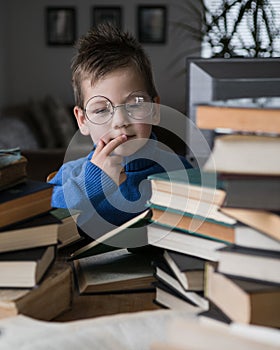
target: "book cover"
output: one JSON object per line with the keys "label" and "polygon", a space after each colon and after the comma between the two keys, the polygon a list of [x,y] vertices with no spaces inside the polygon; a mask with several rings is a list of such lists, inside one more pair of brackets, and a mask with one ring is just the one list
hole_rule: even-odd
{"label": "book cover", "polygon": [[55,258],[56,248],[55,246],[49,246],[45,247],[41,247],[0,254],[0,287],[7,288],[32,288],[38,284]]}
{"label": "book cover", "polygon": [[25,220],[18,223],[7,226],[4,228],[0,228],[0,252],[3,253],[3,252],[19,250],[37,247],[41,246],[52,245],[57,244],[58,238],[58,231],[61,224],[61,221],[56,218],[48,212]]}
{"label": "book cover", "polygon": [[74,268],[79,290],[81,294],[123,291],[131,291],[153,289],[151,283],[155,280],[153,276],[153,269],[151,265],[151,258],[141,254],[137,254],[127,251],[127,249],[121,249],[109,252],[80,259],[74,260]]}
{"label": "book cover", "polygon": [[53,186],[47,183],[39,181],[31,180],[27,180],[26,182],[5,190],[1,191],[0,202],[0,227],[3,227],[37,215],[49,211],[51,208],[51,198]]}
{"label": "book cover", "polygon": [[275,283],[280,283],[280,252],[276,251],[243,247],[235,245],[231,245],[217,250],[219,264],[217,268],[219,272],[235,276],[251,279]]}
{"label": "book cover", "polygon": [[223,207],[219,209],[225,214],[243,224],[251,227],[262,232],[275,240],[280,241],[280,216],[278,212],[274,212],[263,210],[250,209],[230,208],[225,208]]}
{"label": "book cover", "polygon": [[228,177],[224,177],[224,187],[226,192],[226,196],[222,206],[226,207],[250,209],[276,210],[280,210],[280,176],[230,176]]}
{"label": "book cover", "polygon": [[114,250],[118,250],[124,248],[131,248],[142,247],[147,245],[147,230],[146,226],[148,223],[151,216],[151,211],[148,209],[139,215],[103,235],[97,239],[87,244],[83,247],[72,253],[70,257],[71,260],[83,258],[89,256],[100,254]]}
{"label": "book cover", "polygon": [[280,286],[272,284],[240,279],[229,276],[227,276],[216,271],[212,265],[207,264],[206,273],[206,280],[205,295],[223,311],[231,320],[236,322],[261,325],[269,327],[279,327],[280,323],[279,311],[280,305]]}

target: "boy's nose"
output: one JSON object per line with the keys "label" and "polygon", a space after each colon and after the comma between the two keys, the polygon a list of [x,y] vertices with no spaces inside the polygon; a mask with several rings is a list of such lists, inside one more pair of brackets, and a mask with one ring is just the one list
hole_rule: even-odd
{"label": "boy's nose", "polygon": [[129,123],[129,117],[125,108],[124,105],[117,105],[119,106],[115,106],[112,121],[112,126],[115,128],[120,128],[128,125]]}

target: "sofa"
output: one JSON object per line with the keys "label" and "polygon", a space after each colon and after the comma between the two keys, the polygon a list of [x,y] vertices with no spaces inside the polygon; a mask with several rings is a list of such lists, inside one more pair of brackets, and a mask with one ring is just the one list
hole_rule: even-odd
{"label": "sofa", "polygon": [[77,129],[71,106],[65,105],[59,98],[51,96],[47,96],[41,100],[37,100],[31,99],[25,103],[20,104],[13,106],[6,106],[1,110],[0,117],[1,128],[0,129],[0,148],[3,149],[16,147],[20,147],[22,153],[28,160],[27,172],[29,178],[45,181],[48,174],[53,171],[58,169],[63,162],[65,151],[72,137],[75,133]]}

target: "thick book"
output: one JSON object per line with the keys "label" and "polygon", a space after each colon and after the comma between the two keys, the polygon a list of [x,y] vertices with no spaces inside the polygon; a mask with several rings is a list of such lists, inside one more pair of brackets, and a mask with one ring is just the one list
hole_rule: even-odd
{"label": "thick book", "polygon": [[215,137],[212,153],[204,165],[203,170],[209,172],[215,172],[235,174],[260,175],[280,176],[280,162],[278,161],[280,152],[280,136],[250,135],[230,134],[232,135],[224,135]]}
{"label": "thick book", "polygon": [[168,227],[152,223],[147,228],[148,243],[152,246],[174,251],[212,261],[217,261],[218,258],[217,249],[221,248],[226,246],[228,244],[215,240],[207,239],[200,237],[188,234],[168,228]]}
{"label": "thick book", "polygon": [[169,250],[165,250],[163,253],[163,257],[166,262],[171,270],[186,291],[187,290],[202,291],[204,288],[204,272],[206,260]]}
{"label": "thick book", "polygon": [[153,198],[164,196],[164,200],[167,198],[168,203],[172,201],[175,203],[179,200],[184,201],[187,199],[192,199],[214,204],[219,206],[223,203],[225,196],[225,192],[223,188],[223,182],[219,180],[216,174],[204,172],[198,168],[192,168],[190,169],[178,170],[150,175],[148,178],[151,182]]}
{"label": "thick book", "polygon": [[70,308],[72,304],[72,296],[73,292],[72,287],[72,270],[70,264],[56,260],[47,273],[41,282],[36,288],[30,289],[0,289],[0,318],[4,318],[18,315],[19,314],[25,315],[33,318],[47,321],[51,320]]}
{"label": "thick book", "polygon": [[208,104],[201,104],[196,106],[196,122],[198,127],[202,129],[208,129],[212,130],[219,129],[228,129],[237,131],[271,133],[280,134],[280,101],[279,97],[267,99],[265,103],[261,103],[256,99],[233,99],[221,101],[214,101]]}
{"label": "thick book", "polygon": [[2,167],[0,167],[0,191],[14,186],[23,182],[27,179],[27,159],[23,156],[21,156],[21,157]]}
{"label": "thick book", "polygon": [[235,244],[243,247],[261,249],[276,251],[280,252],[280,240],[275,239],[266,234],[247,225],[241,224],[243,223],[238,223],[235,227],[235,238],[234,242]]}
{"label": "thick book", "polygon": [[230,208],[226,208],[222,207],[220,210],[225,214],[233,218],[239,222],[243,224],[251,227],[280,242],[280,216],[278,212],[274,212],[262,210],[250,209]]}
{"label": "thick book", "polygon": [[38,181],[32,180],[27,180],[26,182],[5,190],[1,191],[0,202],[0,227],[3,227],[46,212],[51,209],[51,195],[52,197],[53,186],[45,182]]}
{"label": "thick book", "polygon": [[56,248],[55,246],[49,246],[45,247],[41,247],[0,254],[0,288],[32,288],[39,284],[39,283],[55,258]]}
{"label": "thick book", "polygon": [[23,221],[19,223],[13,224],[0,229],[0,253],[44,246],[49,245],[54,245],[58,243],[58,233],[60,228],[61,222],[60,220],[56,218],[48,212]]}
{"label": "thick book", "polygon": [[280,306],[280,286],[277,285],[234,278],[217,272],[212,264],[207,264],[206,272],[205,292],[205,296],[218,306],[231,320],[235,322],[260,325],[270,327],[280,327],[280,322],[279,312]]}
{"label": "thick book", "polygon": [[180,230],[187,234],[199,236],[206,238],[215,239],[224,242],[229,243],[233,243],[235,239],[235,233],[234,226],[235,220],[232,220],[232,224],[229,224],[211,219],[209,218],[192,215],[188,213],[173,210],[167,207],[163,207],[157,206],[152,205],[152,216],[151,220],[156,223],[167,226],[172,229],[173,228]]}
{"label": "thick book", "polygon": [[280,210],[280,176],[223,176],[223,182],[226,193],[225,199],[221,206],[228,207],[250,209],[259,209],[277,211],[275,210]]}
{"label": "thick book", "polygon": [[280,284],[280,251],[275,251],[260,249],[255,249],[237,246],[238,245],[231,245],[217,250],[219,264],[218,265],[217,270],[222,273],[245,278]]}
{"label": "thick book", "polygon": [[147,245],[147,225],[151,216],[151,212],[148,208],[147,210],[121,225],[110,231],[106,233],[97,239],[89,243],[72,253],[70,259],[78,259],[107,252],[124,248],[132,248],[142,247]]}
{"label": "thick book", "polygon": [[74,269],[78,285],[78,289],[81,294],[96,293],[144,290],[153,289],[152,284],[151,284],[155,279],[153,275],[153,270],[150,257],[140,254],[132,253],[123,248],[118,250],[112,251],[97,255],[75,260],[74,263]]}

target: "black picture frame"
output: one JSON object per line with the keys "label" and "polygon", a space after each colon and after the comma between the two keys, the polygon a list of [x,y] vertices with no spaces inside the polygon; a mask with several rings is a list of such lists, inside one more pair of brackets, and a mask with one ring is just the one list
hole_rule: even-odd
{"label": "black picture frame", "polygon": [[73,45],[76,39],[76,9],[73,7],[46,7],[46,39],[47,45],[61,46],[68,45]]}
{"label": "black picture frame", "polygon": [[119,6],[93,6],[92,11],[92,23],[93,27],[95,27],[101,23],[110,23],[116,27],[120,29],[122,29],[122,8]]}
{"label": "black picture frame", "polygon": [[158,44],[156,43],[162,44],[166,43],[167,29],[167,7],[163,5],[159,6],[159,5],[154,6],[152,5],[139,5],[137,11],[138,11],[137,16],[137,27],[138,39],[140,43],[147,43]]}

